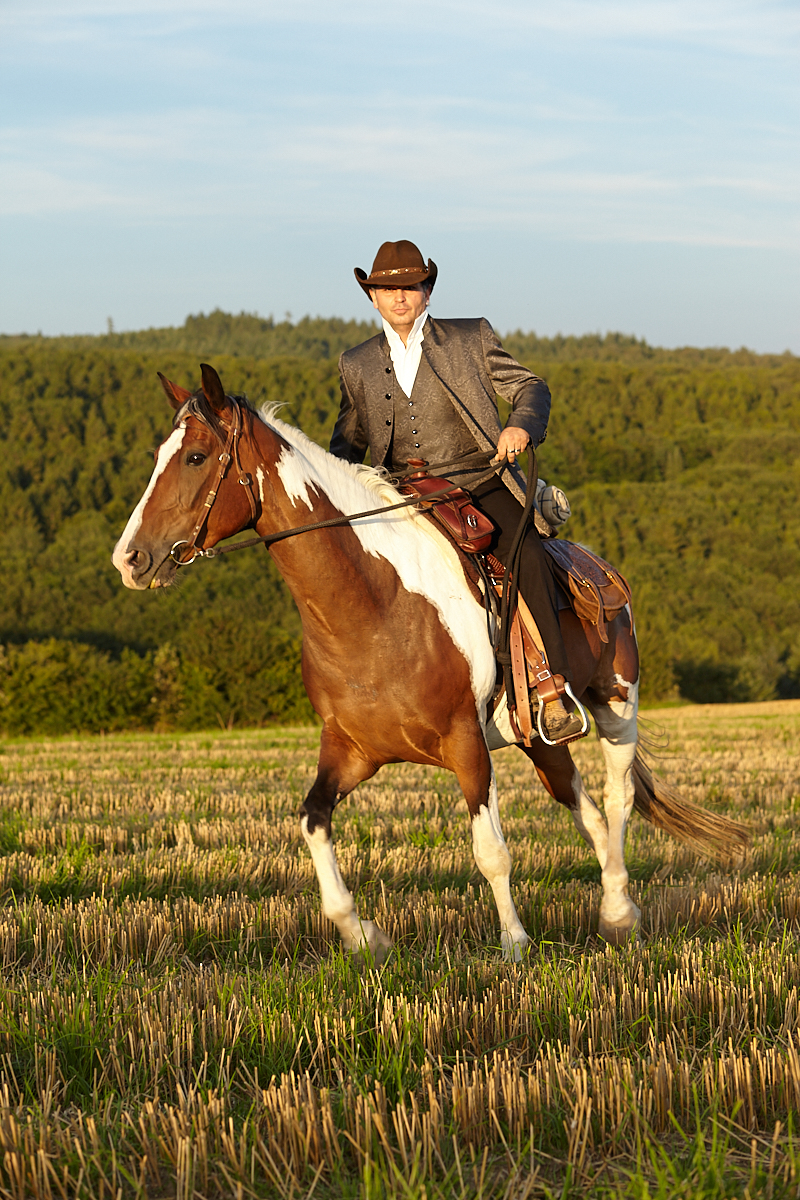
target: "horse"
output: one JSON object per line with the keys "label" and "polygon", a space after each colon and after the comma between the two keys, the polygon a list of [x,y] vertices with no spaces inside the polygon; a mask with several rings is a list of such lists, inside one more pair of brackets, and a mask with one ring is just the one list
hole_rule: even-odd
{"label": "horse", "polygon": [[[374,922],[359,915],[338,867],[332,840],[332,814],[336,805],[384,764],[406,761],[454,771],[468,806],[475,862],[495,895],[504,957],[519,962],[530,941],[511,899],[511,857],[502,832],[497,787],[490,750],[515,743],[532,762],[547,792],[567,810],[600,863],[602,883],[599,934],[613,945],[638,936],[641,913],[629,894],[624,848],[626,826],[634,807],[655,825],[682,838],[729,850],[745,843],[747,834],[736,823],[691,805],[656,779],[637,745],[639,659],[630,604],[607,624],[607,641],[569,609],[559,613],[575,694],[593,715],[606,769],[602,813],[588,793],[567,746],[518,743],[501,706],[495,709],[497,667],[485,607],[459,551],[430,518],[410,507],[396,508],[400,495],[382,471],[336,459],[266,407],[258,414],[244,398],[226,394],[216,370],[203,363],[201,387],[192,392],[159,376],[174,413],[172,431],[156,452],[154,471],[114,550],[112,560],[127,588],[142,590],[171,586],[178,569],[248,527],[264,540],[307,524],[334,523],[272,542],[269,549],[297,605],[303,630],[302,679],[322,726],[316,778],[300,809],[300,826],[318,877],[322,908],[353,955],[379,963],[391,949],[390,939]],[[375,508],[381,511],[346,523],[341,518]]]}

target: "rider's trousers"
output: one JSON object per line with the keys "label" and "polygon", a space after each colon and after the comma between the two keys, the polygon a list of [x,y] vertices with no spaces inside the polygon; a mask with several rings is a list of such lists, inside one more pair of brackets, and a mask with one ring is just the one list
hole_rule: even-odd
{"label": "rider's trousers", "polygon": [[[531,519],[525,535],[521,556],[519,589],[533,615],[542,636],[550,668],[553,674],[560,674],[570,681],[570,670],[559,624],[556,587],[549,556],[542,547],[541,540]],[[522,506],[505,486],[498,479],[491,479],[471,491],[471,496],[477,507],[494,522],[496,528],[490,551],[506,566],[522,513]]]}

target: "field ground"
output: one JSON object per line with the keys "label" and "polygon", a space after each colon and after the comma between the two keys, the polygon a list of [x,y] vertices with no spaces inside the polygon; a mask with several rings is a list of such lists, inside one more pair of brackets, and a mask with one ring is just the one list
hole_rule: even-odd
{"label": "field ground", "polygon": [[[615,951],[598,941],[599,869],[566,815],[545,796],[523,757],[511,749],[496,755],[505,830],[515,861],[514,893],[534,946],[524,965],[502,963],[494,904],[473,863],[464,806],[451,776],[412,766],[389,767],[342,805],[334,825],[342,869],[365,916],[376,916],[398,945],[383,969],[359,969],[344,959],[325,919],[295,814],[314,771],[317,731],[306,729],[0,743],[0,957],[0,1197],[404,1197],[670,1197],[793,1196],[800,1192],[800,1028],[800,701],[670,710],[645,714],[670,732],[670,748],[657,770],[692,798],[751,824],[754,841],[743,862],[702,859],[634,818],[628,841],[633,893],[644,912],[642,944]],[[603,792],[598,746],[578,745],[575,754],[595,796]]]}

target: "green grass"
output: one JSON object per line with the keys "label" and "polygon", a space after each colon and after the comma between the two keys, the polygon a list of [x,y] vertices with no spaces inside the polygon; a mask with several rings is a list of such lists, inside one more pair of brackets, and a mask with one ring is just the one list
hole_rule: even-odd
{"label": "green grass", "polygon": [[[800,1188],[797,1112],[800,1107],[800,702],[712,709],[674,708],[657,715],[673,739],[660,771],[692,799],[749,822],[754,844],[737,863],[703,859],[636,820],[628,833],[632,893],[643,910],[643,942],[614,951],[596,937],[600,870],[564,812],[547,798],[521,755],[509,750],[496,756],[505,833],[515,861],[514,897],[533,944],[525,963],[502,962],[495,905],[473,862],[464,804],[451,776],[408,765],[386,769],[337,809],[334,827],[341,869],[364,915],[374,917],[396,941],[390,960],[378,970],[351,962],[321,914],[316,882],[295,814],[314,776],[317,730],[110,737],[3,743],[0,809],[0,1197],[417,1197],[615,1197],[638,1198],[796,1196]],[[578,744],[575,755],[591,793],[601,796],[603,774],[596,744]]]}

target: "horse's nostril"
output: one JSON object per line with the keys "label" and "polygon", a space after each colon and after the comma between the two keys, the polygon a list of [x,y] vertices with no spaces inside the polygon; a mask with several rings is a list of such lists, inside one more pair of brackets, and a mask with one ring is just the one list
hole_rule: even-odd
{"label": "horse's nostril", "polygon": [[130,547],[124,555],[124,562],[127,569],[131,573],[134,578],[139,578],[148,571],[152,563],[152,557],[148,552],[140,548]]}

